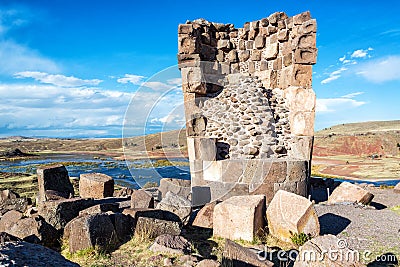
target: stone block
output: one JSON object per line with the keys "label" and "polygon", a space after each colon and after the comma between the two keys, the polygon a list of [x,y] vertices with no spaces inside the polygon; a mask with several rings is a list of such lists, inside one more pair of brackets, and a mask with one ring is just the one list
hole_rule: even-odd
{"label": "stone block", "polygon": [[[302,246],[301,246],[297,257],[294,263],[293,267],[312,267],[327,266],[338,267],[347,266],[360,267],[367,266],[359,263],[360,257],[359,252],[351,249],[346,246],[346,242],[333,235],[322,235],[314,238],[308,241]],[[344,242],[345,246],[341,246]],[[338,255],[336,257],[331,255]]]}
{"label": "stone block", "polygon": [[231,63],[237,63],[239,59],[238,58],[238,54],[236,50],[233,50],[229,51],[227,58],[228,56],[228,61]]}
{"label": "stone block", "polygon": [[292,80],[291,85],[296,86],[300,86],[308,88],[312,88],[312,66],[310,65],[306,65],[294,64],[293,67]]}
{"label": "stone block", "polygon": [[277,56],[279,51],[279,47],[278,43],[274,43],[266,45],[266,48],[263,53],[263,58],[267,60],[275,59]]}
{"label": "stone block", "polygon": [[52,266],[75,267],[79,267],[80,265],[67,260],[58,252],[54,250],[47,248],[37,244],[32,244],[21,240],[8,234],[4,233],[0,233],[0,239],[3,241],[0,247],[1,262],[2,266],[33,266],[37,267],[42,266]]}
{"label": "stone block", "polygon": [[279,30],[277,37],[277,38],[279,42],[283,42],[288,41],[289,37],[289,31],[286,29],[283,29]]}
{"label": "stone block", "polygon": [[313,136],[293,136],[289,146],[290,146],[290,150],[288,150],[288,156],[292,158],[300,159],[309,161],[311,158],[312,149],[313,143]]}
{"label": "stone block", "polygon": [[242,62],[247,61],[250,57],[250,51],[248,50],[242,50],[238,52],[239,61]]}
{"label": "stone block", "polygon": [[220,172],[219,177],[220,177],[219,181],[232,183],[236,183],[241,181],[243,177],[244,166],[243,165],[244,161],[242,160],[225,160],[221,161],[218,161],[218,165],[220,169]]}
{"label": "stone block", "polygon": [[301,34],[316,33],[317,29],[317,24],[315,19],[312,19],[307,21],[303,23],[302,23],[298,30],[299,33]]}
{"label": "stone block", "polygon": [[297,48],[316,48],[316,34],[314,33],[309,33],[311,34],[306,34],[299,37],[292,42],[293,47],[291,48],[294,50]]}
{"label": "stone block", "polygon": [[309,21],[311,19],[311,15],[309,11],[305,11],[307,12],[304,12],[300,14],[296,15],[293,17],[293,21],[294,25],[300,25],[307,21]]}
{"label": "stone block", "polygon": [[265,47],[265,37],[261,35],[257,36],[255,39],[255,43],[254,43],[256,48],[259,49],[261,49]]}
{"label": "stone block", "polygon": [[195,93],[203,95],[206,94],[207,90],[205,81],[203,77],[203,73],[202,68],[198,67],[187,67],[181,69],[182,81],[182,88],[184,93]]}
{"label": "stone block", "polygon": [[119,242],[114,226],[108,214],[103,213],[101,214],[95,214],[78,217],[69,222],[66,226],[64,232],[64,239],[68,240],[69,250],[70,253],[74,253],[81,250],[97,247],[102,250],[109,251],[113,250],[117,246]]}
{"label": "stone block", "polygon": [[58,230],[63,229],[67,223],[79,215],[79,212],[85,209],[98,204],[92,199],[88,199],[75,198],[71,199],[53,201],[49,201],[38,203],[38,214],[42,216],[47,222],[53,226]]}
{"label": "stone block", "polygon": [[156,208],[162,210],[169,211],[177,215],[178,215],[182,222],[187,222],[191,213],[191,202],[187,199],[177,195],[171,192],[167,192],[165,196],[157,206]]}
{"label": "stone block", "polygon": [[295,50],[294,63],[299,64],[313,65],[316,64],[317,52],[317,48],[300,48]]}
{"label": "stone block", "polygon": [[180,37],[178,38],[179,44],[178,54],[197,54],[201,52],[200,49],[200,45],[198,39],[195,37],[190,36],[186,36],[184,37]]}
{"label": "stone block", "polygon": [[131,208],[154,208],[154,198],[147,192],[143,190],[136,190],[131,196]]}
{"label": "stone block", "polygon": [[87,174],[81,174],[79,181],[79,192],[81,198],[92,198],[99,199],[108,197],[112,197],[114,192],[114,180],[110,176],[100,173],[89,173]]}
{"label": "stone block", "polygon": [[212,229],[213,227],[213,217],[214,209],[216,205],[216,202],[212,202],[212,203],[207,204],[199,210],[192,224],[194,226],[203,228],[207,228]]}
{"label": "stone block", "polygon": [[181,231],[181,227],[179,222],[166,220],[162,219],[147,217],[139,217],[136,224],[135,231],[136,236],[146,235],[150,238],[154,238],[158,236],[166,234],[175,235],[180,235]]}
{"label": "stone block", "polygon": [[357,185],[347,182],[343,182],[335,189],[329,197],[328,200],[328,204],[334,204],[338,203],[349,202],[353,203],[355,202],[367,205],[371,202],[374,197],[374,195],[366,190]]}
{"label": "stone block", "polygon": [[38,186],[39,190],[38,195],[38,200],[39,202],[47,200],[45,194],[46,190],[52,190],[67,194],[71,197],[75,196],[74,195],[74,189],[72,184],[69,179],[68,172],[64,166],[60,164],[53,165],[49,165],[43,166],[37,168]]}
{"label": "stone block", "polygon": [[212,161],[216,160],[216,155],[217,151],[216,146],[216,140],[215,138],[193,137],[188,137],[187,140],[188,152],[189,158],[191,161],[195,160]]}
{"label": "stone block", "polygon": [[159,193],[159,199],[160,199],[164,198],[167,192],[171,192],[182,197],[186,199],[191,199],[191,182],[190,180],[186,180],[170,178],[163,178],[160,180]]}
{"label": "stone block", "polygon": [[218,40],[217,47],[217,49],[222,50],[225,52],[229,52],[229,51],[232,47],[232,45],[230,41],[225,39],[223,40]]}
{"label": "stone block", "polygon": [[11,227],[15,224],[21,219],[22,219],[23,215],[21,212],[13,210],[7,212],[1,217],[0,222],[0,232],[7,232],[7,230],[11,229]]}
{"label": "stone block", "polygon": [[192,161],[189,161],[190,167],[191,183],[191,187],[196,186],[201,186],[206,185],[207,182],[203,179],[203,161],[201,160],[196,160]]}
{"label": "stone block", "polygon": [[193,31],[193,25],[191,24],[179,24],[178,27],[178,34],[191,34]]}
{"label": "stone block", "polygon": [[258,253],[248,248],[242,246],[228,239],[225,241],[225,246],[223,254],[222,262],[222,266],[237,266],[266,267],[270,267],[274,266],[274,263],[266,259],[262,259]]}
{"label": "stone block", "polygon": [[231,239],[235,240],[240,239],[252,242],[256,236],[264,230],[265,224],[264,218],[265,210],[265,196],[261,195],[255,195],[251,196],[235,196],[228,199],[223,202],[216,205],[214,209],[213,220],[213,235],[219,237]]}
{"label": "stone block", "polygon": [[271,202],[268,206],[267,211],[268,226],[270,234],[285,242],[291,242],[291,238],[292,234],[297,234],[302,233],[309,234],[312,236],[318,236],[320,229],[318,217],[313,206],[313,203],[306,198],[298,195],[281,190],[279,190],[275,195]]}
{"label": "stone block", "polygon": [[308,172],[309,174],[308,165],[309,165],[308,161],[304,161],[298,160],[300,161],[289,160],[291,161],[287,161],[287,175],[286,180],[290,182],[305,181],[308,177]]}
{"label": "stone block", "polygon": [[283,67],[287,67],[291,65],[292,65],[293,61],[292,56],[293,58],[292,53],[288,53],[290,54],[286,54],[283,58],[282,63],[283,63]]}
{"label": "stone block", "polygon": [[18,211],[23,213],[28,209],[28,205],[32,204],[31,203],[30,199],[24,198],[9,198],[11,199],[6,199],[0,202],[0,216],[1,216],[7,212],[13,210]]}
{"label": "stone block", "polygon": [[304,111],[308,112],[315,111],[316,101],[316,96],[313,90],[293,86],[284,90],[284,96],[286,100],[286,102],[290,111],[294,112],[299,111]]}
{"label": "stone block", "polygon": [[251,60],[254,61],[259,61],[261,60],[262,52],[263,51],[257,50],[253,50],[253,52],[251,54]]}
{"label": "stone block", "polygon": [[314,136],[314,127],[315,113],[313,112],[291,112],[289,116],[290,123],[291,127],[291,131],[293,135],[300,136]]}

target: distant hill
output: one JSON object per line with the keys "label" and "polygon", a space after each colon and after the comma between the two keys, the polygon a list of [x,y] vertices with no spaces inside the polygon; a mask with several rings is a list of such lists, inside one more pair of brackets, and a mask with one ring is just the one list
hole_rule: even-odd
{"label": "distant hill", "polygon": [[314,148],[313,155],[318,156],[347,155],[366,156],[376,155],[389,156],[396,156],[400,155],[400,120],[393,121],[377,121],[343,124],[330,127],[317,132],[315,134]]}
{"label": "distant hill", "polygon": [[379,132],[398,131],[400,132],[400,120],[395,120],[393,121],[374,121],[366,122],[352,123],[342,124],[323,129],[323,130],[316,132],[315,136],[324,136],[333,134],[340,135],[351,135],[358,134],[375,133]]}

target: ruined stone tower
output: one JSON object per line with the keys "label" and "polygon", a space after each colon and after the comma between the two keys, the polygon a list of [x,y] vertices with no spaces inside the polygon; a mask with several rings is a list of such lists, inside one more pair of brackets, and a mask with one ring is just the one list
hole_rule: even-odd
{"label": "ruined stone tower", "polygon": [[233,195],[256,194],[265,194],[269,203],[277,190],[281,189],[307,196],[314,128],[315,107],[316,101],[312,86],[312,65],[316,63],[316,19],[311,19],[309,11],[290,18],[283,12],[277,12],[266,18],[245,24],[243,28],[236,29],[232,24],[212,23],[202,19],[179,25],[178,60],[182,76],[182,85],[184,96],[188,146],[192,184],[192,201],[195,206],[219,199],[225,199]]}

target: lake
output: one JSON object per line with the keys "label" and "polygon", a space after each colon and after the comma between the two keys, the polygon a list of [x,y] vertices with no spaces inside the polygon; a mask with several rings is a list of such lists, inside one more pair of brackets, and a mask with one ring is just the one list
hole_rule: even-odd
{"label": "lake", "polygon": [[[86,173],[97,172],[106,174],[114,178],[117,184],[137,189],[148,182],[158,182],[162,178],[169,178],[190,179],[189,166],[176,166],[150,167],[158,160],[144,160],[122,161],[107,157],[94,157],[93,155],[71,154],[50,154],[48,155],[43,155],[37,158],[23,159],[11,161],[0,161],[0,172],[18,172],[36,174],[36,168],[40,165],[54,163],[61,163],[65,165],[69,173],[69,177],[79,177],[80,174]],[[189,161],[186,159],[178,158],[169,160],[185,165]]]}
{"label": "lake", "polygon": [[[173,166],[152,167],[152,164],[158,166],[157,160],[143,160],[121,161],[108,157],[94,157],[93,155],[75,154],[49,154],[36,158],[16,160],[14,161],[0,161],[0,172],[18,172],[35,174],[37,166],[44,164],[55,163],[61,163],[65,165],[69,173],[70,177],[79,177],[80,174],[85,173],[98,172],[106,174],[114,178],[117,184],[137,189],[148,182],[158,182],[162,178],[174,178],[190,180],[190,172],[188,164],[188,159],[180,158],[168,159],[179,165],[187,165],[185,166]],[[344,179],[333,179],[336,181],[346,181],[354,183],[368,183],[377,186],[384,185],[395,186],[400,180],[390,180],[374,182],[366,180],[358,180],[356,181]]]}

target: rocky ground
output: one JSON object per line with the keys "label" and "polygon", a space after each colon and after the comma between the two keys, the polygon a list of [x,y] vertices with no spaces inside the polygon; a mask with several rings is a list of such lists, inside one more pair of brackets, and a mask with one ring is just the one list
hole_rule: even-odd
{"label": "rocky ground", "polygon": [[350,203],[347,205],[329,205],[319,204],[315,205],[321,226],[321,234],[331,234],[336,235],[341,239],[345,240],[349,247],[357,250],[360,252],[365,252],[369,251],[372,253],[367,257],[372,261],[378,256],[387,253],[393,253],[400,259],[400,215],[399,211],[400,205],[400,194],[394,193],[392,189],[373,188],[369,187],[368,190],[375,195],[374,199],[370,206],[356,205]]}

